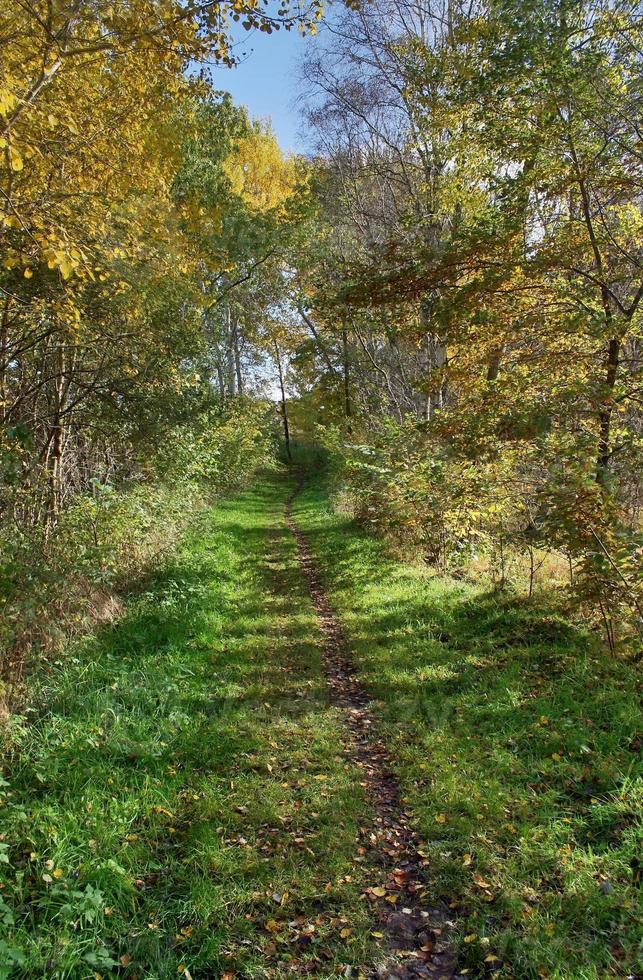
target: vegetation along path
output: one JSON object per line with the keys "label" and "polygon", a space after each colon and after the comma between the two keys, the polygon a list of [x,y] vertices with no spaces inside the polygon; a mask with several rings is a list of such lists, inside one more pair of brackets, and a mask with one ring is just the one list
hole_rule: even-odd
{"label": "vegetation along path", "polygon": [[578,980],[636,975],[636,784],[638,704],[632,672],[600,651],[557,611],[431,575],[425,567],[396,560],[331,504],[323,473],[311,471],[295,495],[296,476],[271,473],[240,496],[205,510],[179,550],[127,600],[122,618],[74,646],[35,678],[24,715],[13,719],[0,794],[0,977],[88,980],[111,976],[156,980],[180,976],[195,980],[449,976],[516,978]]}
{"label": "vegetation along path", "polygon": [[445,942],[449,931],[448,909],[432,907],[427,901],[420,842],[410,822],[411,814],[401,802],[398,783],[392,772],[390,754],[376,731],[367,693],[357,677],[343,629],[331,610],[326,593],[306,539],[292,517],[292,502],[301,490],[304,476],[286,503],[287,522],[297,541],[298,558],[307,579],[313,604],[324,639],[323,653],[327,677],[334,701],[342,710],[349,736],[346,740],[346,755],[363,773],[362,785],[366,788],[374,813],[373,825],[360,829],[366,850],[388,871],[386,886],[374,889],[379,902],[379,915],[392,953],[376,969],[376,976],[406,978],[432,976],[447,979],[457,976],[452,955]]}

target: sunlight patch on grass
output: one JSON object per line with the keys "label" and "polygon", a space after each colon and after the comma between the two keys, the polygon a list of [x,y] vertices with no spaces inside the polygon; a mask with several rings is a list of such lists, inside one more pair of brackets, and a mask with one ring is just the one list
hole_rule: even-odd
{"label": "sunlight patch on grass", "polygon": [[404,796],[416,814],[426,844],[427,870],[436,894],[455,906],[462,955],[471,970],[524,980],[540,978],[587,980],[636,974],[641,795],[639,730],[640,712],[633,666],[609,658],[591,637],[540,596],[536,601],[492,593],[482,585],[437,578],[423,566],[395,561],[382,544],[354,527],[347,515],[333,511],[322,472],[315,473],[296,505],[296,516],[323,571],[331,601],[347,630],[361,677],[373,699],[384,734],[395,755]]}
{"label": "sunlight patch on grass", "polygon": [[[319,654],[316,624],[282,512],[288,484],[274,478],[205,514],[182,548],[138,595],[130,597],[123,620],[72,647],[35,682],[33,700],[22,722],[16,722],[1,788],[0,912],[2,961],[14,975],[85,978],[117,972],[122,976],[175,977],[182,965],[196,977],[223,974],[285,976],[288,968],[311,961],[319,976],[334,976],[373,952],[369,915],[359,897],[361,887],[371,883],[367,869],[355,861],[357,830],[368,814],[357,774],[350,769],[340,751],[341,723],[329,703]],[[351,936],[342,940],[340,917],[351,916]]]}

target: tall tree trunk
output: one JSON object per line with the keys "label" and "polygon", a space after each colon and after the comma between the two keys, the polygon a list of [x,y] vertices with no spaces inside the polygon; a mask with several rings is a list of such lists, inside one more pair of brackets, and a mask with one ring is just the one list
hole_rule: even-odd
{"label": "tall tree trunk", "polygon": [[613,392],[616,381],[619,364],[620,350],[620,340],[614,337],[610,339],[607,351],[605,366],[604,392],[599,411],[599,440],[596,469],[596,481],[601,487],[606,488],[608,482],[611,451],[611,423],[613,408]]}
{"label": "tall tree trunk", "polygon": [[242,395],[244,390],[239,341],[238,320],[236,316],[232,318],[232,344],[234,360],[235,371],[237,383],[237,390],[239,395]]}
{"label": "tall tree trunk", "polygon": [[278,374],[281,396],[281,412],[284,432],[284,436],[287,456],[289,461],[292,461],[292,456],[290,444],[290,437],[286,398],[282,362],[278,345],[276,342],[274,346],[275,352],[275,357],[278,370]]}
{"label": "tall tree trunk", "polygon": [[503,345],[500,345],[491,352],[487,367],[486,380],[490,382],[497,380],[500,370],[501,361],[503,350]]}
{"label": "tall tree trunk", "polygon": [[[423,413],[426,420],[430,419],[436,411],[442,408],[446,395],[446,383],[443,376],[443,369],[446,363],[446,346],[442,338],[434,332],[432,320],[432,301],[430,296],[425,295],[421,302],[420,309],[420,319],[425,331],[425,351],[426,361],[425,368],[426,376],[425,380],[426,394]],[[436,385],[436,375],[438,376]]]}
{"label": "tall tree trunk", "polygon": [[352,410],[350,394],[350,372],[348,358],[348,339],[345,327],[342,331],[343,361],[343,374],[344,396],[344,407],[345,417],[348,422],[347,429],[350,434],[352,430],[350,420],[352,416]]}
{"label": "tall tree trunk", "polygon": [[236,394],[236,373],[235,369],[234,356],[232,332],[232,314],[229,304],[226,304],[225,311],[225,347],[226,367],[228,390],[231,398],[234,398]]}
{"label": "tall tree trunk", "polygon": [[50,447],[48,455],[49,482],[47,503],[45,514],[45,526],[46,534],[56,521],[61,508],[63,472],[62,474],[64,439],[62,415],[65,386],[65,364],[63,350],[59,348],[57,360],[58,375],[54,385],[54,408],[53,417],[50,427]]}
{"label": "tall tree trunk", "polygon": [[222,362],[219,358],[216,363],[217,382],[218,382],[220,397],[222,402],[226,402],[226,391],[225,380]]}

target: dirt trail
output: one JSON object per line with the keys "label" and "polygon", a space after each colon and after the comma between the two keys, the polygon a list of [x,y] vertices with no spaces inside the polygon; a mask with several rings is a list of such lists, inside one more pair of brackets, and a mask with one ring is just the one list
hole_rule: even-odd
{"label": "dirt trail", "polygon": [[362,844],[373,863],[382,867],[387,874],[386,895],[398,897],[393,905],[384,897],[370,896],[377,904],[381,932],[385,935],[387,953],[384,961],[371,975],[380,979],[429,977],[444,980],[467,980],[457,969],[449,944],[450,923],[448,910],[428,903],[420,841],[412,826],[412,815],[401,802],[398,783],[392,771],[392,759],[377,733],[376,725],[368,706],[369,698],[357,678],[344,631],[331,609],[317,568],[304,535],[297,526],[292,514],[292,503],[302,488],[303,480],[289,497],[286,506],[286,521],[297,542],[298,559],[307,580],[313,605],[324,640],[323,654],[327,679],[334,702],[345,715],[347,734],[344,749],[351,761],[363,770],[363,784],[372,803],[374,817],[372,826],[362,830]]}

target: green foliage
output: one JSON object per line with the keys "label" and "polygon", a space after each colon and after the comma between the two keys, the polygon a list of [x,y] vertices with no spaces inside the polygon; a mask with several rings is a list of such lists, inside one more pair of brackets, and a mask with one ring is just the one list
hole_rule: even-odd
{"label": "green foliage", "polygon": [[640,643],[643,601],[639,572],[641,540],[641,229],[640,80],[641,20],[637,2],[494,0],[476,7],[453,0],[445,18],[428,6],[417,21],[397,0],[373,0],[358,17],[340,17],[322,54],[310,58],[310,122],[324,151],[314,174],[320,233],[299,263],[304,311],[310,334],[294,356],[304,431],[339,423],[345,438],[335,441],[358,512],[373,526],[390,529],[442,569],[485,551],[497,567],[496,582],[506,581],[506,552],[555,552],[570,563],[574,596],[602,622],[612,650],[624,640]]}
{"label": "green foliage", "polygon": [[5,653],[3,667],[9,683],[20,677],[28,651],[50,654],[64,641],[65,631],[83,630],[94,617],[102,618],[112,605],[109,596],[114,589],[126,587],[158,561],[203,505],[246,485],[258,469],[269,464],[275,451],[264,405],[238,401],[227,411],[212,409],[193,419],[191,425],[170,432],[154,458],[147,462],[137,478],[121,484],[94,479],[91,492],[78,496],[47,536],[41,528],[4,529],[0,570],[1,614],[0,640]]}
{"label": "green foliage", "polygon": [[296,516],[323,571],[330,598],[347,631],[360,675],[380,710],[384,735],[394,751],[405,800],[417,815],[425,846],[426,868],[435,894],[453,905],[460,950],[473,976],[492,971],[497,976],[534,980],[540,977],[592,980],[637,973],[638,937],[636,918],[640,869],[640,717],[635,666],[607,656],[587,633],[572,624],[558,607],[492,592],[483,587],[431,575],[424,566],[393,561],[380,541],[359,531],[349,519],[331,508],[325,478],[318,473],[295,504]]}
{"label": "green foliage", "polygon": [[338,751],[343,725],[328,700],[315,619],[284,523],[283,504],[291,485],[282,480],[260,483],[242,497],[203,512],[184,545],[161,563],[118,622],[71,646],[33,682],[30,703],[12,721],[0,785],[0,946],[4,975],[93,978],[97,972],[175,977],[181,965],[194,976],[255,975],[269,963],[280,975],[323,962],[322,976],[340,976],[348,965],[367,962],[376,947],[368,934],[373,925],[358,892],[374,881],[372,868],[354,861],[356,838],[367,813],[358,771]]}

